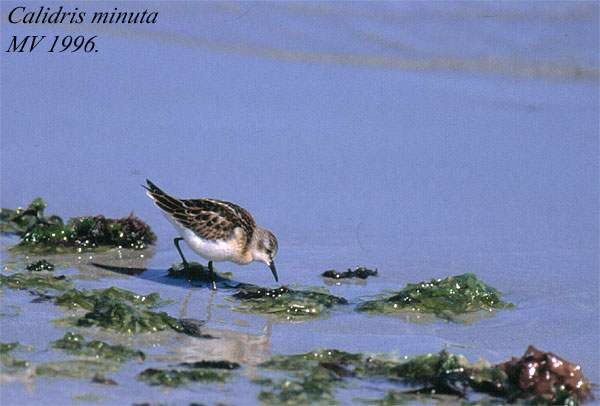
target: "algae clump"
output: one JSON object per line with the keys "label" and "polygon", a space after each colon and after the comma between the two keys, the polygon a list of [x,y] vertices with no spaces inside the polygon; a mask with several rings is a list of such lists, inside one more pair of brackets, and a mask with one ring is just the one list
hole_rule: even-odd
{"label": "algae clump", "polygon": [[334,390],[350,383],[363,384],[371,380],[386,380],[407,386],[406,390],[389,392],[379,403],[392,404],[396,401],[416,400],[415,395],[420,395],[419,400],[424,401],[443,394],[445,401],[466,399],[473,393],[486,396],[489,400],[526,401],[538,404],[576,404],[591,398],[591,386],[581,372],[579,367],[550,353],[544,353],[530,346],[523,357],[493,366],[483,361],[471,363],[461,355],[452,354],[444,350],[438,353],[421,355],[404,360],[383,356],[368,356],[357,353],[349,353],[337,350],[319,350],[303,354],[277,355],[259,366],[266,369],[286,371],[291,375],[280,381],[267,378],[259,379],[254,382],[271,389],[259,393],[259,399],[266,403],[313,403],[317,402],[334,403]]}
{"label": "algae clump", "polygon": [[320,316],[335,305],[346,304],[348,303],[346,299],[332,295],[324,289],[319,291],[315,290],[295,290],[284,286],[274,289],[269,289],[251,285],[243,285],[233,297],[240,300],[241,304],[235,307],[236,310],[253,313],[269,314],[288,320],[301,320]]}
{"label": "algae clump", "polygon": [[55,265],[46,260],[43,259],[36,262],[30,264],[26,266],[26,270],[33,272],[37,272],[48,271],[50,272],[55,270]]}
{"label": "algae clump", "polygon": [[377,276],[378,274],[377,269],[373,270],[365,267],[358,267],[353,270],[349,268],[347,271],[342,272],[338,272],[335,270],[329,270],[322,273],[321,276],[326,278],[339,279],[346,279],[351,278],[366,279],[371,276]]}
{"label": "algae clump", "polygon": [[332,404],[336,404],[334,393],[334,387],[338,380],[335,375],[325,369],[317,369],[313,373],[302,375],[293,379],[274,380],[270,379],[258,380],[254,382],[270,388],[268,391],[264,390],[259,393],[258,398],[262,403],[275,405],[282,404],[313,404],[317,403]]}
{"label": "algae clump", "polygon": [[173,278],[182,279],[186,279],[190,282],[200,282],[200,284],[193,286],[207,286],[212,285],[213,277],[219,289],[235,289],[246,285],[231,279],[231,273],[219,272],[214,268],[214,277],[210,272],[207,266],[205,266],[197,262],[192,261],[188,263],[187,267],[182,263],[173,264],[167,271],[167,276]]}
{"label": "algae clump", "polygon": [[143,361],[146,355],[141,351],[137,351],[121,345],[111,345],[101,341],[93,340],[95,341],[86,342],[83,336],[72,332],[67,332],[64,337],[53,342],[52,347],[64,350],[72,354],[114,361],[121,363],[131,359],[138,359]]}
{"label": "algae clump", "polygon": [[10,352],[16,348],[17,348],[19,344],[17,342],[7,343],[1,343],[0,341],[0,354],[5,354]]}
{"label": "algae clump", "polygon": [[163,303],[159,294],[154,292],[147,295],[142,295],[123,289],[115,287],[111,287],[106,289],[95,289],[90,291],[73,289],[68,291],[55,299],[58,305],[71,307],[75,308],[79,307],[88,310],[92,310],[96,301],[104,299],[110,299],[118,301],[125,301],[135,305],[143,305],[149,307],[156,306]]}
{"label": "algae clump", "polygon": [[502,301],[500,292],[481,281],[472,273],[465,274],[413,284],[409,284],[399,292],[372,300],[364,302],[357,307],[357,311],[364,311],[376,313],[390,314],[411,312],[432,314],[438,317],[454,321],[459,315],[481,311],[490,311],[497,309],[509,308],[514,305]]}
{"label": "algae clump", "polygon": [[118,369],[118,365],[113,362],[109,362],[98,360],[69,360],[67,361],[63,361],[43,363],[36,366],[35,371],[36,375],[41,376],[77,378],[93,378],[94,376]]}
{"label": "algae clump", "polygon": [[51,251],[71,251],[75,249],[84,250],[115,247],[121,248],[142,249],[155,242],[156,237],[148,225],[138,218],[132,215],[118,219],[112,219],[100,215],[72,218],[65,225],[56,224],[37,224],[23,235],[18,247],[25,248],[29,250],[42,252]]}
{"label": "algae clump", "polygon": [[204,323],[193,319],[177,319],[164,312],[157,312],[149,310],[149,308],[165,303],[157,292],[146,295],[142,295],[123,289],[112,287],[111,288],[86,291],[71,289],[56,297],[55,304],[72,308],[79,308],[89,311],[75,321],[75,326],[86,327],[96,326],[127,334],[134,334],[146,332],[155,332],[170,329],[180,333],[203,338],[212,338],[201,333],[200,327]]}
{"label": "algae clump", "polygon": [[62,225],[63,223],[62,219],[57,216],[44,217],[44,210],[47,206],[45,202],[39,197],[32,201],[32,202],[26,209],[18,208],[14,210],[4,208],[0,209],[0,232],[5,233],[17,234],[21,236],[36,225],[39,224],[46,224],[51,225],[53,224]]}
{"label": "algae clump", "polygon": [[190,363],[181,363],[175,368],[163,369],[149,368],[143,371],[138,375],[138,379],[154,386],[158,385],[171,387],[175,387],[195,382],[224,382],[230,375],[231,370],[237,369],[241,366],[237,363],[226,361],[201,361]]}
{"label": "algae clump", "polygon": [[49,290],[64,291],[74,288],[72,284],[64,275],[59,276],[55,276],[48,274],[20,273],[15,273],[9,276],[0,274],[0,286],[5,286],[11,289],[29,289],[38,292],[44,292]]}
{"label": "algae clump", "polygon": [[128,334],[135,334],[145,332],[155,332],[167,329],[172,329],[178,332],[184,332],[185,328],[181,321],[168,315],[166,312],[155,312],[139,308],[111,298],[103,297],[95,301],[92,310],[77,320],[76,325],[84,327],[96,326]]}
{"label": "algae clump", "polygon": [[537,403],[560,404],[574,404],[592,399],[592,386],[581,370],[580,366],[566,360],[553,353],[541,351],[530,345],[522,357],[509,360],[496,366],[506,373],[512,385],[516,388],[517,398],[524,399]]}
{"label": "algae clump", "polygon": [[331,404],[336,403],[334,393],[337,386],[343,384],[343,377],[354,375],[354,366],[362,361],[362,355],[349,353],[337,350],[320,350],[309,353],[289,355],[276,355],[259,366],[266,369],[291,372],[291,376],[283,379],[276,379],[266,378],[254,382],[270,389],[261,391],[258,397],[261,402],[268,404],[301,404],[324,403]]}
{"label": "algae clump", "polygon": [[101,215],[77,217],[72,218],[66,223],[58,216],[45,217],[43,212],[47,206],[41,198],[36,198],[27,209],[1,209],[0,214],[0,231],[7,233],[15,233],[21,237],[20,243],[15,247],[36,252],[67,252],[75,250],[79,251],[113,247],[137,249],[142,249],[155,242],[156,236],[148,225],[132,214],[126,217],[118,219],[107,218]]}
{"label": "algae clump", "polygon": [[5,343],[0,343],[0,364],[4,367],[10,370],[12,369],[25,368],[29,366],[29,362],[24,360],[17,359],[10,354],[11,352],[19,347],[19,342]]}

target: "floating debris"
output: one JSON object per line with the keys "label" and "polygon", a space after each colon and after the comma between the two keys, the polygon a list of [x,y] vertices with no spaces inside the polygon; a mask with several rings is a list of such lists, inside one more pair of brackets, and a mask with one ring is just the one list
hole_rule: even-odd
{"label": "floating debris", "polygon": [[438,317],[455,321],[457,316],[468,313],[483,311],[490,311],[513,307],[511,303],[503,302],[498,291],[482,282],[472,273],[465,274],[413,284],[409,284],[399,292],[376,299],[364,302],[358,306],[357,310],[377,313],[392,314],[411,312],[433,314]]}
{"label": "floating debris", "polygon": [[36,262],[30,264],[26,266],[26,270],[33,272],[49,271],[48,272],[54,271],[55,268],[54,264],[51,263],[46,260],[43,259]]}
{"label": "floating debris", "polygon": [[321,276],[326,278],[339,279],[346,279],[351,278],[366,279],[371,276],[377,276],[378,274],[377,269],[373,270],[365,267],[358,267],[353,270],[349,268],[346,272],[338,272],[335,270],[330,270],[323,272]]}
{"label": "floating debris", "polygon": [[171,387],[179,386],[195,382],[224,382],[230,375],[231,370],[237,369],[241,366],[235,362],[223,361],[200,361],[192,363],[182,363],[178,364],[178,368],[162,369],[149,368],[141,372],[138,376],[139,379],[153,386],[159,385]]}
{"label": "floating debris", "polygon": [[522,358],[493,366],[484,361],[470,364],[465,357],[444,351],[412,357],[405,360],[383,356],[376,357],[330,349],[292,355],[277,355],[259,366],[266,369],[285,371],[292,375],[280,380],[268,378],[258,379],[254,382],[270,389],[259,394],[259,400],[270,404],[293,403],[335,402],[334,391],[352,378],[352,382],[362,382],[372,379],[383,379],[409,386],[406,391],[389,391],[379,404],[394,404],[395,400],[414,400],[417,394],[425,404],[434,396],[457,402],[473,393],[508,402],[529,401],[539,404],[576,404],[592,398],[590,386],[578,367],[550,353],[542,353],[531,346]]}
{"label": "floating debris", "polygon": [[138,359],[142,361],[145,359],[145,354],[141,351],[137,351],[121,345],[113,345],[97,340],[86,342],[82,335],[70,332],[67,332],[64,337],[53,342],[52,347],[62,349],[72,354],[91,357],[113,361],[121,363],[133,359]]}
{"label": "floating debris", "polygon": [[348,303],[346,299],[331,295],[326,289],[314,290],[295,290],[284,286],[274,289],[270,289],[252,285],[243,285],[233,297],[243,302],[234,309],[245,312],[268,314],[289,320],[298,320],[318,317],[335,305],[342,305]]}
{"label": "floating debris", "polygon": [[7,276],[0,274],[0,286],[5,286],[11,289],[25,289],[40,293],[50,290],[61,291],[65,291],[73,288],[72,283],[63,275],[59,276],[55,276],[48,274],[18,273],[15,273]]}
{"label": "floating debris", "polygon": [[21,236],[21,242],[15,247],[36,252],[67,252],[75,250],[89,250],[101,248],[121,248],[142,249],[155,242],[156,236],[148,225],[132,214],[127,217],[116,219],[107,218],[101,215],[78,217],[72,218],[65,224],[61,218],[57,216],[45,217],[43,213],[46,205],[41,198],[37,198],[26,210],[20,209],[15,210],[5,209],[0,210],[0,231],[14,233]]}

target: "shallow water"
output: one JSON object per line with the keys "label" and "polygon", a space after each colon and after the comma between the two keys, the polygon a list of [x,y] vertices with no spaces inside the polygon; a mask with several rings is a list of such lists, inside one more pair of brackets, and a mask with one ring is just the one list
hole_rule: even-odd
{"label": "shallow water", "polygon": [[[78,396],[95,394],[101,404],[123,404],[148,401],[254,403],[259,388],[247,381],[258,372],[252,367],[272,354],[331,347],[349,351],[392,352],[401,355],[449,350],[494,362],[521,355],[529,343],[579,363],[593,382],[600,383],[599,337],[598,182],[599,75],[597,3],[381,3],[373,4],[151,3],[146,6],[160,10],[160,23],[152,27],[104,27],[99,32],[103,49],[97,55],[33,55],[1,57],[2,95],[0,206],[23,206],[39,195],[51,205],[46,212],[69,216],[101,213],[121,217],[132,211],[151,224],[159,239],[156,248],[130,266],[150,268],[139,276],[126,277],[85,265],[90,257],[82,257],[80,267],[66,260],[58,271],[99,277],[76,280],[81,287],[117,286],[141,293],[157,292],[175,302],[164,308],[172,315],[206,320],[211,333],[222,338],[211,342],[170,334],[126,339],[151,355],[143,364],[132,362],[110,376],[121,385],[105,387],[78,380],[23,377],[0,386],[0,397],[24,403],[73,403]],[[321,271],[361,265],[377,267],[380,275],[365,282],[328,286],[332,293],[356,303],[358,299],[426,279],[470,272],[501,291],[517,307],[471,324],[410,322],[400,318],[353,313],[353,306],[335,309],[326,319],[290,324],[232,311],[228,291],[211,292],[163,277],[168,267],[179,259],[172,246],[173,230],[139,187],[147,176],[169,192],[183,197],[210,196],[238,202],[279,237],[278,269],[283,284],[324,287]],[[18,341],[35,349],[21,356],[36,362],[65,357],[47,343],[64,335],[65,328],[51,322],[65,314],[50,303],[32,303],[28,293],[3,290],[0,341]],[[156,389],[131,378],[147,367],[205,358],[235,360],[246,365],[238,377],[224,385],[194,385],[173,390]],[[220,263],[219,270],[232,272],[236,280],[274,287],[269,270],[257,263],[243,268]],[[2,237],[1,262],[11,270],[30,262],[5,251],[14,240]],[[378,396],[376,387],[365,393],[339,395],[340,400]],[[2,25],[3,36],[32,30]],[[116,253],[91,259],[113,264]],[[57,27],[35,27],[42,32],[55,34]],[[3,19],[13,3],[2,2]],[[107,333],[87,331],[86,337],[102,337]]]}

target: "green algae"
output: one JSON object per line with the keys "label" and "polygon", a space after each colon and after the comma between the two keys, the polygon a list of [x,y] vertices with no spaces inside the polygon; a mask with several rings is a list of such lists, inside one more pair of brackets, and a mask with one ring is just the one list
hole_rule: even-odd
{"label": "green algae", "polygon": [[29,367],[30,363],[28,361],[16,358],[10,355],[6,354],[0,354],[0,364],[5,368],[9,369],[9,370],[25,368]]}
{"label": "green algae", "polygon": [[378,274],[377,269],[373,270],[365,267],[358,267],[354,269],[349,269],[343,272],[338,272],[335,270],[328,270],[322,273],[321,276],[326,278],[337,279],[347,279],[351,278],[366,279],[371,276],[377,276]]}
{"label": "green algae", "polygon": [[476,404],[482,406],[488,404],[505,404],[505,402],[484,401],[473,403],[465,401],[459,402],[457,401],[456,397],[430,392],[422,393],[418,391],[406,391],[388,390],[382,398],[378,399],[359,399],[362,403],[383,406],[392,406],[404,404],[456,404],[465,405]]}
{"label": "green algae", "polygon": [[[157,292],[146,295],[142,295],[123,289],[113,287],[88,291],[75,289],[70,281],[64,276],[43,275],[28,273],[16,273],[9,276],[0,274],[0,286],[6,286],[12,289],[27,289],[36,294],[43,300],[54,299],[55,304],[66,307],[83,309],[88,311],[84,316],[77,318],[74,322],[75,326],[86,327],[96,326],[127,334],[135,334],[145,332],[155,332],[169,329],[181,333],[201,338],[213,338],[209,335],[203,334],[200,328],[204,322],[192,319],[177,319],[164,312],[155,312],[148,309],[165,303]],[[49,290],[60,292],[55,296],[45,294]]]}
{"label": "green algae", "polygon": [[187,268],[181,263],[173,264],[167,271],[167,276],[174,278],[186,278],[192,280],[197,280],[207,282],[211,282],[210,276],[210,272],[207,266],[205,266],[197,262],[189,262]]}
{"label": "green algae", "polygon": [[512,304],[502,301],[500,292],[481,281],[472,273],[465,274],[413,284],[409,284],[399,292],[372,300],[364,302],[357,307],[357,311],[362,311],[385,314],[396,314],[410,312],[433,314],[438,317],[449,320],[457,320],[456,316],[483,311],[490,311],[512,307]]}
{"label": "green algae", "polygon": [[43,259],[36,262],[30,264],[26,266],[26,271],[37,272],[47,271],[49,272],[54,271],[55,267],[54,264],[53,264],[46,260]]}
{"label": "green algae", "polygon": [[29,362],[25,360],[18,359],[9,354],[14,350],[20,347],[19,342],[12,342],[10,343],[0,343],[0,364],[4,368],[10,371],[16,369],[25,368],[29,366]]}
{"label": "green algae", "polygon": [[276,355],[259,366],[263,368],[290,372],[291,376],[281,379],[266,378],[255,382],[268,389],[260,392],[258,396],[259,400],[266,404],[307,404],[322,403],[331,404],[335,403],[335,389],[343,384],[343,377],[353,374],[347,367],[361,362],[362,358],[361,354],[353,354],[336,350],[321,350],[304,354],[286,355]]}
{"label": "green algae", "polygon": [[73,308],[82,308],[88,310],[92,310],[96,302],[100,300],[109,299],[126,302],[135,305],[141,305],[149,307],[153,307],[165,303],[158,293],[154,292],[147,295],[142,295],[123,289],[115,287],[111,287],[106,289],[95,289],[91,291],[72,289],[64,293],[56,298],[56,304]]}
{"label": "green algae", "polygon": [[21,235],[23,235],[37,224],[62,225],[64,221],[59,217],[54,215],[48,217],[44,216],[44,211],[47,206],[43,199],[39,197],[32,201],[32,203],[25,209],[21,208],[13,209],[0,208],[0,232]]}
{"label": "green algae", "polygon": [[18,247],[37,252],[66,252],[76,250],[86,251],[101,248],[108,248],[112,247],[119,248],[142,249],[155,242],[156,237],[148,225],[138,218],[132,215],[118,219],[112,219],[100,215],[94,216],[72,218],[65,224],[47,224],[41,223],[34,226],[23,235]]}
{"label": "green algae", "polygon": [[166,330],[172,330],[179,333],[201,338],[213,338],[209,335],[203,334],[200,327],[205,323],[192,319],[178,319],[171,316],[164,312],[155,312],[139,306],[134,305],[105,296],[101,296],[93,302],[93,306],[89,312],[74,321],[74,325],[80,327],[98,327],[118,332],[124,334],[151,333]]}
{"label": "green algae", "polygon": [[237,363],[226,361],[201,361],[190,363],[181,363],[175,368],[163,369],[149,368],[143,371],[138,375],[138,379],[152,386],[159,386],[175,387],[195,382],[225,382],[230,376],[230,371],[241,367]]}
{"label": "green algae", "polygon": [[126,217],[115,219],[107,218],[101,215],[77,217],[72,218],[66,223],[58,216],[45,217],[43,212],[47,206],[41,198],[37,198],[27,209],[1,209],[0,214],[0,231],[7,233],[15,233],[21,237],[21,241],[15,248],[35,252],[71,252],[75,250],[80,251],[115,247],[137,249],[142,249],[155,242],[157,238],[149,226],[132,214]]}
{"label": "green algae", "polygon": [[305,369],[309,367],[317,366],[322,363],[335,363],[339,365],[351,365],[359,363],[363,358],[362,354],[356,353],[350,353],[334,349],[325,349],[306,353],[287,355],[274,355],[267,361],[259,365],[264,368],[280,370],[294,370]]}
{"label": "green algae", "polygon": [[275,405],[282,404],[314,404],[318,403],[327,404],[336,404],[334,392],[335,387],[338,383],[338,379],[333,374],[326,370],[322,369],[318,369],[309,374],[301,375],[292,379],[275,380],[269,379],[254,382],[268,387],[270,390],[264,390],[259,393],[258,398],[262,403]]}
{"label": "green algae", "polygon": [[183,367],[194,369],[205,369],[209,368],[211,369],[230,370],[239,369],[241,364],[234,362],[223,360],[201,360],[203,361],[189,362],[183,362],[178,364],[178,366]]}
{"label": "green algae", "polygon": [[114,361],[119,363],[134,359],[145,360],[145,354],[141,351],[137,351],[121,345],[111,345],[105,342],[97,340],[86,342],[82,335],[70,332],[67,332],[64,337],[53,342],[52,347],[64,350],[69,353],[76,355]]}
{"label": "green algae", "polygon": [[73,288],[72,283],[63,275],[59,276],[55,276],[48,274],[26,273],[15,273],[10,275],[4,275],[0,274],[0,286],[12,289],[23,289],[32,290],[36,292],[45,292],[49,290],[60,291],[65,291]]}
{"label": "green algae", "polygon": [[76,402],[87,403],[95,403],[104,401],[106,398],[102,396],[92,393],[83,393],[85,394],[75,395],[71,398]]}
{"label": "green algae", "polygon": [[0,354],[5,354],[10,352],[19,346],[19,344],[18,342],[6,343],[1,343],[0,341]]}
{"label": "green algae", "polygon": [[[389,392],[377,403],[386,404],[415,400],[417,395],[424,401],[431,400],[432,396],[444,396],[445,400],[467,400],[472,393],[491,401],[499,400],[512,402],[523,401],[538,404],[576,404],[591,398],[590,386],[578,367],[550,353],[544,353],[530,347],[522,358],[493,366],[485,361],[470,363],[465,357],[444,351],[438,353],[421,355],[403,360],[387,356],[371,356],[334,350],[319,350],[303,354],[277,355],[259,366],[269,370],[286,371],[289,375],[284,379],[275,380],[270,378],[258,379],[254,382],[267,388],[258,395],[263,403],[282,404],[335,403],[335,389],[351,384],[364,384],[374,380],[385,380],[406,386],[407,390]],[[532,368],[540,368],[532,374]]]}
{"label": "green algae", "polygon": [[[171,278],[182,279],[186,279],[191,282],[200,282],[200,286],[207,286],[212,285],[213,277],[210,273],[208,267],[196,262],[189,262],[187,268],[181,263],[174,264],[167,270],[167,276]],[[215,268],[214,270],[214,279],[219,289],[235,289],[245,285],[231,279],[231,273],[218,272]]]}
{"label": "green algae", "polygon": [[116,371],[119,367],[117,363],[100,360],[68,360],[66,361],[51,362],[39,364],[35,368],[35,374],[39,376],[73,378],[83,378],[92,379],[94,376],[112,371]]}
{"label": "green algae", "polygon": [[76,326],[87,327],[95,326],[127,334],[134,334],[146,332],[155,332],[170,329],[180,332],[184,332],[184,327],[179,319],[174,318],[163,312],[155,312],[139,308],[123,302],[107,297],[102,297],[95,301],[92,310],[76,321]]}
{"label": "green algae", "polygon": [[[147,309],[164,303],[158,293],[142,295],[123,289],[113,287],[88,291],[75,289],[70,281],[64,276],[43,275],[27,273],[16,273],[8,276],[0,275],[0,286],[6,286],[12,289],[27,289],[41,296],[43,300],[54,299],[56,305],[74,308],[79,308],[89,311],[84,316],[77,319],[75,325],[84,327],[97,326],[123,333],[132,334],[144,332],[153,332],[170,329],[181,333],[206,338],[210,336],[202,335],[199,327],[203,323],[192,319],[176,319],[163,312],[154,312]],[[44,294],[49,290],[61,292],[55,297]]]}
{"label": "green algae", "polygon": [[329,309],[336,305],[348,304],[347,300],[341,297],[333,296],[326,289],[314,290],[299,290],[291,289],[285,286],[274,289],[270,289],[252,285],[244,285],[232,296],[237,299],[242,303],[236,306],[235,310],[251,313],[258,313],[272,315],[284,320],[300,320],[314,318],[321,316]]}

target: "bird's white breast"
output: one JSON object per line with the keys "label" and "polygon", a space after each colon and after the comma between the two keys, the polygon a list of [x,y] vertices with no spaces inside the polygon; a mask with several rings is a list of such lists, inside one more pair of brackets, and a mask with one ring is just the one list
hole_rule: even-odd
{"label": "bird's white breast", "polygon": [[177,229],[186,242],[192,250],[209,261],[230,261],[235,257],[237,246],[234,239],[227,241],[218,240],[218,241],[207,240],[200,237],[190,230],[182,226],[169,216],[165,215],[169,220]]}

